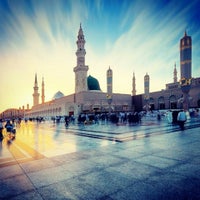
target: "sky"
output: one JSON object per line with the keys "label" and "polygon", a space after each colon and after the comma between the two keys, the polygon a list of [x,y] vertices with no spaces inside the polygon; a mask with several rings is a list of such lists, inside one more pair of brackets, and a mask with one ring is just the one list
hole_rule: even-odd
{"label": "sky", "polygon": [[113,71],[113,92],[120,93],[131,94],[133,73],[135,73],[136,81],[136,94],[142,94],[144,91],[144,77],[147,72],[150,77],[150,92],[159,91],[165,88],[165,84],[173,82],[173,73],[175,62],[178,73],[178,78],[180,78],[180,65],[179,42],[186,30],[188,35],[192,37],[192,77],[200,77],[200,0],[94,0],[0,0],[0,85],[0,113],[9,108],[19,108],[28,104],[31,108],[33,104],[33,91],[35,75],[37,73],[39,92],[41,94],[42,77],[44,77],[45,89],[45,101],[50,101],[57,91],[61,91],[65,95],[73,94],[75,90],[75,76],[73,69],[76,65],[76,52],[77,48],[76,44],[80,23],[82,27],[86,42],[85,47],[86,53],[85,64],[89,66],[88,74],[98,79],[102,91],[106,93],[106,72],[110,66]]}

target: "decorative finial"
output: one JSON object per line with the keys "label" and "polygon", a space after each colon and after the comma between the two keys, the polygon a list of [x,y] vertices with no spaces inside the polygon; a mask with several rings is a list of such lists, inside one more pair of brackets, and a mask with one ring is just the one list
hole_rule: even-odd
{"label": "decorative finial", "polygon": [[187,36],[187,33],[185,28],[185,31],[184,36]]}
{"label": "decorative finial", "polygon": [[35,73],[35,83],[37,83],[37,73]]}

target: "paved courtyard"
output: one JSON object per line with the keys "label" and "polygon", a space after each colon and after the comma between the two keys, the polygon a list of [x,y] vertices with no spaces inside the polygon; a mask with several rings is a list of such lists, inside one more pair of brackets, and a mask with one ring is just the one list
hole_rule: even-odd
{"label": "paved courtyard", "polygon": [[173,126],[165,121],[150,120],[146,120],[138,125],[119,125],[103,123],[90,125],[71,125],[66,129],[63,123],[55,124],[51,122],[39,123],[34,122],[22,123],[17,128],[16,138],[10,141],[8,137],[4,138],[0,144],[0,199],[42,199],[73,199],[77,200],[94,199],[110,200],[115,199],[123,200],[134,199],[200,199],[200,120],[192,120],[186,124],[186,129],[181,132],[178,126]]}

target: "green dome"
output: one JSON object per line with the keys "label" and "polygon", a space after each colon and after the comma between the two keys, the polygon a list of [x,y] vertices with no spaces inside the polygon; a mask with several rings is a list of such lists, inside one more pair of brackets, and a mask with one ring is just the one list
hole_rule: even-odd
{"label": "green dome", "polygon": [[90,75],[87,77],[88,90],[100,90],[100,88],[98,80]]}

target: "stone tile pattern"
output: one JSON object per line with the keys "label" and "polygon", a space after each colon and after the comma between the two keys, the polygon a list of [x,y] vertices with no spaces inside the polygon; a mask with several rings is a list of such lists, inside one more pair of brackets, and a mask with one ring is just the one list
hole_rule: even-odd
{"label": "stone tile pattern", "polygon": [[173,132],[168,134],[134,140],[127,142],[111,144],[107,146],[98,147],[97,149],[87,149],[82,151],[41,159],[0,168],[0,199],[45,200],[56,199],[92,200],[90,199],[106,200],[151,199],[200,199],[200,137],[199,133],[200,128],[189,129],[189,130]]}

